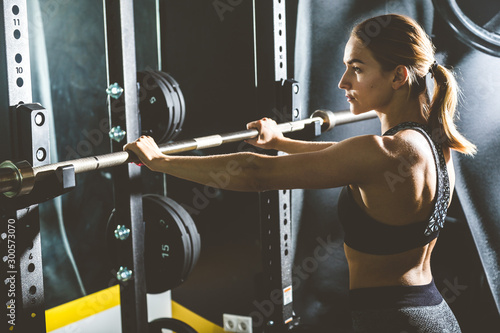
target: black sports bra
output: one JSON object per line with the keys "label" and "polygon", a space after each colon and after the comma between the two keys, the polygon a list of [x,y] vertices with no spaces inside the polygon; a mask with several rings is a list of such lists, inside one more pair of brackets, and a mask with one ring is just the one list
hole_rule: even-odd
{"label": "black sports bra", "polygon": [[393,135],[401,130],[412,129],[422,133],[431,146],[436,166],[437,180],[436,195],[433,213],[428,221],[422,221],[400,226],[389,225],[376,220],[368,215],[355,201],[348,186],[343,188],[339,197],[338,206],[338,214],[345,233],[344,243],[355,250],[367,253],[383,255],[399,253],[426,245],[438,236],[440,231],[443,227],[450,198],[450,186],[446,164],[440,144],[432,140],[430,132],[427,126],[413,122],[404,122],[386,131],[383,135]]}

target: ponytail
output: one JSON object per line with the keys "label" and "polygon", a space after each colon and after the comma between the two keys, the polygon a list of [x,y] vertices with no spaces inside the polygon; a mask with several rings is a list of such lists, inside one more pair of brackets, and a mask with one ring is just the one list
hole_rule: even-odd
{"label": "ponytail", "polygon": [[[414,20],[406,16],[394,14],[390,14],[368,19],[358,24],[353,30],[351,35],[356,38],[371,51],[375,58],[381,65],[383,70],[392,70],[399,65],[403,65],[409,70],[409,98],[417,97],[421,98],[428,124],[432,131],[433,139],[444,146],[455,150],[463,154],[472,155],[476,154],[476,146],[459,133],[454,123],[458,97],[458,86],[453,73],[435,62],[435,47],[423,28]],[[429,99],[425,79],[430,71],[435,81],[434,92]]]}
{"label": "ponytail", "polygon": [[466,139],[463,135],[459,133],[454,122],[456,109],[458,100],[458,85],[452,72],[440,65],[434,64],[431,68],[431,73],[435,81],[433,95],[428,114],[428,123],[432,130],[433,138],[445,146],[464,154],[472,156],[476,153],[477,149],[475,145]]}

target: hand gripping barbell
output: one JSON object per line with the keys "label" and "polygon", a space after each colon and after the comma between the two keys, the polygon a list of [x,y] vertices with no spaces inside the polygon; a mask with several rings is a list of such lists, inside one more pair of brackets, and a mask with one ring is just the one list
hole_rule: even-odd
{"label": "hand gripping barbell", "polygon": [[[0,164],[0,192],[10,198],[30,193],[38,176],[56,171],[60,167],[66,167],[70,165],[74,168],[75,174],[117,166],[132,162],[139,162],[136,156],[127,150],[103,155],[93,156],[62,162],[32,167],[25,161],[14,163],[10,161],[5,161]],[[160,151],[165,154],[171,154],[220,146],[222,144],[255,138],[260,133],[256,128],[241,131],[214,135],[161,144],[159,146]],[[277,124],[282,133],[289,133],[304,130],[309,123],[320,122],[322,132],[330,131],[335,126],[373,118],[377,117],[374,111],[355,116],[349,111],[340,111],[335,113],[323,110],[317,110],[307,119]]]}

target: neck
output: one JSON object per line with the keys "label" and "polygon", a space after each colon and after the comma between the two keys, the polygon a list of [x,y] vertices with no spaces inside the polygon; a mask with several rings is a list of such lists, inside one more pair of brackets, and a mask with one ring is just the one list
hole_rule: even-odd
{"label": "neck", "polygon": [[380,120],[381,124],[381,129],[382,133],[399,124],[405,122],[415,122],[423,124],[426,124],[427,122],[426,118],[424,117],[423,106],[422,102],[417,98],[416,98],[392,105],[383,110],[375,110]]}

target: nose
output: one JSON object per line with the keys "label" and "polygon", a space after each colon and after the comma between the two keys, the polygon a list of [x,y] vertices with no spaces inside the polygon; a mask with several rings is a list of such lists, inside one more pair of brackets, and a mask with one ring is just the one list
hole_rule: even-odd
{"label": "nose", "polygon": [[341,79],[338,84],[339,89],[342,89],[347,90],[350,86],[350,85],[346,77],[347,71],[348,70],[346,70],[341,78]]}

